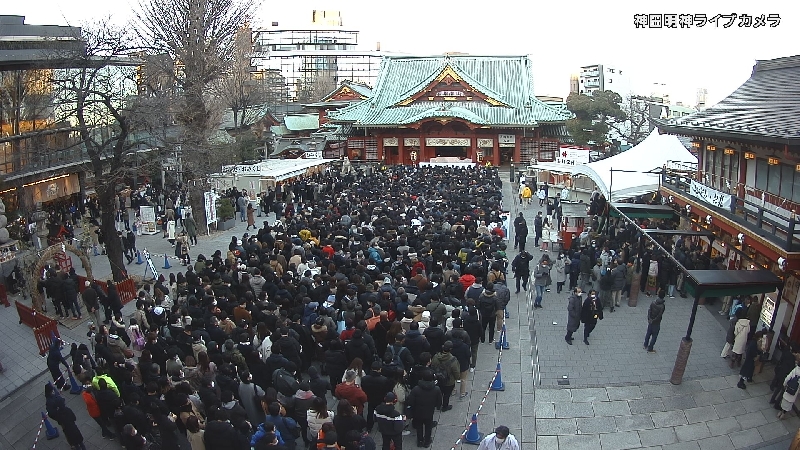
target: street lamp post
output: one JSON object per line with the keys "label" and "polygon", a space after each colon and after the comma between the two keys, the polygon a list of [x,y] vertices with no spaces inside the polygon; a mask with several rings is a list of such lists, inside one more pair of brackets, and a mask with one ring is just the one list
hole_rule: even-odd
{"label": "street lamp post", "polygon": [[512,184],[515,180],[515,168],[513,158],[513,156],[511,156],[510,161],[510,181]]}

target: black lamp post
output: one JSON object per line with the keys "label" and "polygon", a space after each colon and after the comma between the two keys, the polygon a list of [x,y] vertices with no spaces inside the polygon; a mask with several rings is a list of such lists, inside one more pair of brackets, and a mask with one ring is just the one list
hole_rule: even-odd
{"label": "black lamp post", "polygon": [[510,161],[510,182],[512,182],[512,184],[515,180],[515,168],[513,158],[513,156],[511,156]]}

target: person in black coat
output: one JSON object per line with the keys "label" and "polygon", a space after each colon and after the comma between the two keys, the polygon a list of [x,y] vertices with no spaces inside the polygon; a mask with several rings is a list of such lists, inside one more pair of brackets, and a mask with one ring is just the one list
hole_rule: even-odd
{"label": "person in black coat", "polygon": [[77,419],[74,413],[66,404],[65,398],[58,394],[50,383],[45,384],[46,410],[49,417],[57,422],[61,426],[67,441],[72,449],[81,450],[86,450],[82,434],[76,424]]}
{"label": "person in black coat", "polygon": [[221,409],[216,409],[211,412],[205,429],[204,440],[206,450],[243,450],[249,448],[249,444],[242,434],[238,432],[230,422],[228,411]]}
{"label": "person in black coat", "polygon": [[47,358],[47,366],[49,370],[57,388],[64,390],[70,387],[67,384],[67,375],[62,373],[59,368],[59,365],[63,364],[68,372],[70,369],[69,364],[61,353],[61,348],[64,342],[57,338],[52,341]]}
{"label": "person in black coat", "polygon": [[417,445],[427,447],[431,445],[431,436],[433,424],[433,419],[436,408],[441,406],[442,402],[442,394],[440,389],[434,382],[434,374],[430,371],[423,371],[421,380],[416,387],[413,388],[406,399],[406,406],[413,418],[412,423],[417,431]]}
{"label": "person in black coat", "polygon": [[745,381],[753,382],[752,378],[755,370],[755,362],[762,352],[758,346],[758,341],[764,333],[756,333],[756,335],[750,338],[747,342],[745,349],[744,360],[741,368],[740,369],[740,379],[737,386],[742,389],[746,389]]}
{"label": "person in black coat", "polygon": [[423,335],[430,345],[430,353],[434,355],[440,352],[445,341],[445,334],[443,329],[439,326],[440,324],[437,319],[431,318],[430,323],[423,333]]}
{"label": "person in black coat", "polygon": [[348,366],[348,364],[342,341],[336,338],[330,341],[328,350],[325,351],[324,356],[325,370],[328,374],[331,386],[334,387],[340,383],[345,372]]}
{"label": "person in black coat", "polygon": [[770,388],[773,392],[770,401],[771,404],[776,404],[776,409],[780,407],[780,400],[783,395],[783,383],[785,379],[797,364],[797,358],[788,344],[782,340],[778,340],[777,347],[781,354],[780,359],[774,370],[774,377],[770,384]]}
{"label": "person in black coat", "polygon": [[[107,285],[108,287],[108,302],[109,306],[115,317],[120,318],[122,317],[122,310],[123,306],[115,284],[113,280],[109,280]],[[109,314],[107,310],[106,315],[109,318]]]}
{"label": "person in black coat", "polygon": [[581,315],[581,322],[584,323],[584,344],[589,345],[588,337],[595,327],[598,321],[603,319],[603,308],[602,303],[598,297],[596,290],[591,290],[588,295],[582,306]]}
{"label": "person in black coat", "polygon": [[[451,340],[453,344],[453,347],[451,353],[458,361],[459,365],[459,370],[461,374],[460,393],[460,398],[466,397],[466,391],[467,387],[465,382],[466,376],[470,368],[470,362],[471,354],[470,347],[460,339],[454,335]],[[455,319],[454,324],[459,321],[461,319]]]}
{"label": "person in black coat", "polygon": [[420,355],[424,352],[430,352],[430,345],[419,330],[419,322],[411,322],[409,331],[406,335],[404,342],[404,346],[409,350],[414,360],[415,365],[420,363]]}
{"label": "person in black coat", "polygon": [[374,355],[373,353],[364,339],[364,334],[362,330],[356,329],[354,332],[351,340],[345,344],[345,351],[348,364],[352,363],[355,358],[360,358],[362,362],[367,363],[374,360]]}
{"label": "person in black coat", "polygon": [[366,427],[368,431],[371,431],[374,425],[374,413],[375,409],[383,400],[386,393],[392,391],[394,386],[394,381],[385,376],[381,373],[382,365],[380,361],[373,361],[370,372],[362,377],[361,384],[362,390],[366,393],[368,402],[368,411]]}

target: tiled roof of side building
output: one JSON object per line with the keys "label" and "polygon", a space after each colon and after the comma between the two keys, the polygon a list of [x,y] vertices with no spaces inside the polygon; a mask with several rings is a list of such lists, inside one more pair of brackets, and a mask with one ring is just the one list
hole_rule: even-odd
{"label": "tiled roof of side building", "polygon": [[759,138],[776,143],[792,145],[800,145],[800,55],[757,62],[749,79],[730,95],[714,106],[690,115],[670,120],[655,120],[659,127],[667,131],[699,134],[716,133],[723,137]]}
{"label": "tiled roof of side building", "polygon": [[[422,119],[438,117],[458,117],[477,124],[504,126],[535,126],[540,122],[564,122],[572,116],[570,112],[544,104],[533,95],[531,61],[527,56],[489,56],[450,55],[427,57],[384,57],[379,76],[371,98],[329,114],[332,120],[353,123],[357,126],[385,126],[409,124]],[[405,107],[400,105],[435,81],[448,67],[473,89],[501,104],[496,106],[480,101],[412,102]]]}
{"label": "tiled roof of side building", "polygon": [[317,130],[319,127],[319,116],[316,114],[301,114],[299,115],[288,115],[284,117],[284,121],[286,128],[292,131],[313,130]]}

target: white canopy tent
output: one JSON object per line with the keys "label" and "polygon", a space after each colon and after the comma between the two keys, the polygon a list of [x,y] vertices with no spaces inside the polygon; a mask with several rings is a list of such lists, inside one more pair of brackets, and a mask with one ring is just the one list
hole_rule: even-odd
{"label": "white canopy tent", "polygon": [[636,146],[620,154],[598,161],[582,165],[567,165],[559,164],[554,167],[550,164],[539,164],[532,166],[535,169],[561,171],[589,177],[597,186],[599,191],[612,202],[650,193],[658,190],[661,168],[669,163],[697,164],[697,158],[683,146],[675,135],[659,134],[656,128],[646,139]]}

